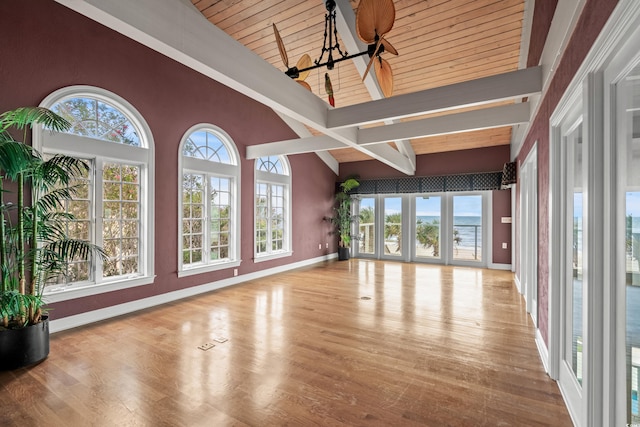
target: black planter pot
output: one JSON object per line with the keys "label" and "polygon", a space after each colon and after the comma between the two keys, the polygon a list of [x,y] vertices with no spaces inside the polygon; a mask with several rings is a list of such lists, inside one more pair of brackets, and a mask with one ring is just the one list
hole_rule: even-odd
{"label": "black planter pot", "polygon": [[49,353],[49,320],[47,316],[43,316],[42,322],[21,329],[0,331],[0,370],[10,370],[23,367],[37,363],[45,359]]}
{"label": "black planter pot", "polygon": [[345,247],[339,247],[338,250],[338,260],[342,261],[349,260],[350,256],[350,249]]}

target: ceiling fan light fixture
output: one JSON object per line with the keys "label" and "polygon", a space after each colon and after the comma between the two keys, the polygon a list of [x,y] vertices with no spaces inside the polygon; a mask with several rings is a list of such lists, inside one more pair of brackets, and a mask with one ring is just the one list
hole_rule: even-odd
{"label": "ceiling fan light fixture", "polygon": [[[397,56],[397,50],[383,37],[392,29],[395,18],[395,8],[392,0],[361,0],[356,15],[356,31],[360,39],[367,44],[367,50],[351,55],[341,49],[338,39],[336,24],[336,0],[325,0],[326,13],[323,46],[319,57],[311,63],[299,61],[295,66],[289,67],[287,54],[282,40],[274,22],[273,25],[274,32],[282,60],[286,68],[285,74],[298,82],[304,81],[309,71],[323,67],[330,71],[340,62],[361,56],[368,55],[370,59],[362,79],[365,79],[376,58],[378,61],[376,77],[385,97],[391,96],[393,85],[393,74],[388,63],[379,56],[387,51]],[[326,62],[322,63],[325,53],[327,57]]]}

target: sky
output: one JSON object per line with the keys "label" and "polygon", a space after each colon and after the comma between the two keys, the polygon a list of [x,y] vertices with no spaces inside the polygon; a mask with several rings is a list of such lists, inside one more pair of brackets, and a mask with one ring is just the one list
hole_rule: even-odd
{"label": "sky", "polygon": [[635,218],[640,217],[640,192],[626,192],[626,214],[631,215]]}

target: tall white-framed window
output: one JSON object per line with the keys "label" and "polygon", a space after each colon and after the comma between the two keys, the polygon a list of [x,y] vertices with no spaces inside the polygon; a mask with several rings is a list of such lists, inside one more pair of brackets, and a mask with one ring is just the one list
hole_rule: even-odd
{"label": "tall white-framed window", "polygon": [[240,177],[239,155],[236,147],[230,136],[216,126],[209,124],[199,124],[190,128],[185,134],[180,144],[179,221],[179,277],[238,266],[240,262],[240,209],[238,193]]}
{"label": "tall white-framed window", "polygon": [[255,168],[255,232],[254,261],[257,262],[292,255],[291,240],[291,177],[289,164],[286,156],[268,156],[256,159]]}
{"label": "tall white-framed window", "polygon": [[154,204],[153,178],[154,174],[154,152],[152,135],[149,127],[134,107],[121,97],[102,89],[88,86],[71,86],[56,91],[43,100],[41,106],[49,108],[67,119],[72,125],[66,133],[54,133],[38,128],[34,129],[34,147],[47,155],[60,153],[83,159],[89,164],[89,172],[77,180],[80,190],[75,198],[66,202],[65,210],[74,214],[76,220],[67,224],[71,236],[87,240],[104,248],[107,258],[103,261],[96,256],[89,261],[79,260],[70,265],[67,275],[45,289],[44,295],[49,302],[58,301],[152,283],[154,278],[153,208]]}

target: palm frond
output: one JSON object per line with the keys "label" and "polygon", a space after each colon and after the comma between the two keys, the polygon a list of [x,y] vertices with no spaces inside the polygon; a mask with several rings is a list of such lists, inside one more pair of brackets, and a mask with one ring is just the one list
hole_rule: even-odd
{"label": "palm frond", "polygon": [[65,131],[71,126],[70,122],[48,109],[43,107],[21,107],[4,113],[0,115],[0,130],[4,131],[12,127],[21,130],[27,127],[31,128],[36,124],[40,124],[49,129],[55,131]]}
{"label": "palm frond", "polygon": [[39,295],[48,281],[48,279],[57,278],[66,274],[69,263],[73,261],[83,260],[87,260],[94,256],[100,257],[103,261],[108,257],[102,248],[87,241],[76,239],[63,239],[50,242],[37,249],[37,253],[34,256],[38,257],[38,264],[39,270],[36,274],[36,286]]}
{"label": "palm frond", "polygon": [[84,160],[64,155],[58,154],[39,164],[35,165],[33,175],[38,178],[38,182],[42,184],[44,189],[54,187],[52,186],[67,185],[76,177],[85,176],[89,169],[88,165]]}
{"label": "palm frond", "polygon": [[35,202],[39,213],[50,212],[62,208],[65,200],[70,200],[74,194],[73,189],[65,187],[54,189],[44,194],[39,196]]}
{"label": "palm frond", "polygon": [[[0,170],[8,179],[15,180],[18,174],[27,170],[34,160],[38,158],[38,154],[29,146],[22,143],[5,139],[0,141]],[[0,132],[1,136],[7,132]]]}

